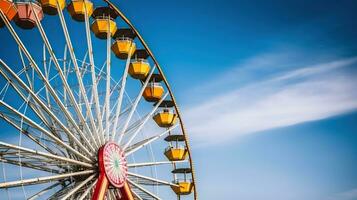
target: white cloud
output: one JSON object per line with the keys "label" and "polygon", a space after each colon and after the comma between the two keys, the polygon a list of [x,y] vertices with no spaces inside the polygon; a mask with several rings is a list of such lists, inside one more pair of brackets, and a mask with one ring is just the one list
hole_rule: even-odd
{"label": "white cloud", "polygon": [[327,199],[330,200],[357,200],[357,188],[355,189],[354,189],[344,192],[333,195],[329,198]]}
{"label": "white cloud", "polygon": [[[268,79],[248,84],[240,89],[238,83],[236,87],[230,91],[221,93],[217,96],[210,97],[198,105],[192,106],[185,110],[184,114],[184,118],[193,139],[202,143],[213,143],[222,142],[238,136],[257,132],[275,128],[283,127],[305,122],[322,119],[352,111],[357,108],[357,81],[354,74],[349,73],[343,68],[357,63],[357,57],[354,57],[315,65],[302,67],[297,70],[293,70]],[[279,62],[275,58],[274,62],[269,62],[273,67],[275,62]],[[209,90],[209,87],[203,85],[204,90]]]}

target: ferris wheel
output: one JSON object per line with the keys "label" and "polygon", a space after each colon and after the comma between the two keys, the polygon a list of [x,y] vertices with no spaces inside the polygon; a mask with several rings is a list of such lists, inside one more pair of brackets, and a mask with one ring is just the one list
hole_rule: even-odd
{"label": "ferris wheel", "polygon": [[193,164],[188,140],[174,96],[162,69],[142,37],[117,6],[108,0],[101,1],[79,0],[0,0],[0,128],[0,199],[89,199],[96,200],[113,199],[117,200],[174,199],[197,199]]}

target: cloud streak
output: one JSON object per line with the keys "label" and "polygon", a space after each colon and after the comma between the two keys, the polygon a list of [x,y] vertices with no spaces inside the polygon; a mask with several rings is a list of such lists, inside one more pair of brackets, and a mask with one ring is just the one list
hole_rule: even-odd
{"label": "cloud streak", "polygon": [[[185,110],[185,120],[194,140],[204,143],[217,143],[226,141],[235,137],[248,134],[276,128],[289,126],[310,121],[319,120],[338,115],[355,110],[357,107],[357,81],[353,73],[349,72],[346,68],[357,64],[357,57],[342,59],[309,66],[301,67],[267,79],[247,84],[242,87],[238,85],[229,91],[221,93],[217,96],[210,97],[198,105],[195,105]],[[211,84],[211,86],[201,86],[206,90],[216,87]],[[271,65],[278,64],[275,57],[274,62],[270,62]],[[232,80],[226,80],[233,84]]]}
{"label": "cloud streak", "polygon": [[330,200],[356,200],[357,198],[357,188],[355,189],[354,189],[344,192],[332,195],[332,196],[327,199]]}

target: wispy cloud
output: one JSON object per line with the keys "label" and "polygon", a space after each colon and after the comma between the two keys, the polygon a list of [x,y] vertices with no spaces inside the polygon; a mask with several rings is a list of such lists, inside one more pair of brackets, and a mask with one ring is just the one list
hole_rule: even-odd
{"label": "wispy cloud", "polygon": [[356,200],[357,198],[357,188],[347,191],[341,193],[335,194],[328,198],[328,200]]}
{"label": "wispy cloud", "polygon": [[[320,63],[309,66],[302,66],[278,75],[277,74],[264,80],[255,80],[243,86],[236,84],[232,89],[219,94],[219,96],[212,96],[197,105],[192,106],[185,111],[185,120],[193,138],[203,143],[213,143],[225,141],[238,136],[270,129],[288,126],[300,123],[327,118],[351,111],[357,109],[357,80],[355,74],[348,72],[345,67],[357,64],[357,57],[355,57]],[[279,64],[279,59],[273,56],[274,60],[266,61],[270,66],[264,65],[266,67],[273,67]],[[203,90],[213,91],[217,89],[211,82],[208,86],[203,86]],[[219,84],[224,83],[224,78],[219,78]],[[231,78],[226,80],[230,84],[234,84]],[[256,64],[261,64],[261,59],[254,59],[260,62]],[[250,65],[254,66],[254,62],[250,62]]]}

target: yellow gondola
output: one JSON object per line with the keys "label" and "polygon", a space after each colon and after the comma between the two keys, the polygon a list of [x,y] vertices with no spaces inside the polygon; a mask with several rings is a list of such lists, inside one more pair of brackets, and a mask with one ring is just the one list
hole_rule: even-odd
{"label": "yellow gondola", "polygon": [[178,195],[188,195],[192,193],[194,186],[192,182],[178,181],[176,181],[172,182],[180,187],[175,186],[171,186],[172,190]]}
{"label": "yellow gondola", "polygon": [[148,84],[148,85],[145,89],[143,95],[144,99],[149,102],[155,102],[159,101],[162,97],[164,93],[164,89],[161,85],[160,83],[159,83],[152,82]]}
{"label": "yellow gondola", "polygon": [[91,29],[97,38],[101,39],[105,39],[107,38],[107,34],[110,33],[110,37],[113,37],[117,29],[116,22],[114,21],[118,15],[116,13],[112,8],[108,7],[99,7],[94,10],[92,17],[95,19],[91,26]]}
{"label": "yellow gondola", "polygon": [[170,147],[166,148],[164,153],[166,157],[167,157],[169,161],[181,161],[186,159],[188,154],[188,152],[186,148],[184,147]]}
{"label": "yellow gondola", "polygon": [[170,146],[166,148],[164,153],[168,160],[173,161],[181,161],[186,159],[188,155],[188,151],[186,147],[181,145],[185,140],[185,139],[184,135],[178,134],[180,135],[173,135],[169,134],[164,140],[168,142],[169,142]]}
{"label": "yellow gondola", "polygon": [[61,10],[63,10],[65,8],[66,2],[65,0],[40,0],[43,10],[43,12],[49,15],[56,15],[58,13],[57,6],[57,1]]}
{"label": "yellow gondola", "polygon": [[67,9],[72,18],[73,19],[81,22],[85,20],[85,15],[87,12],[88,17],[90,17],[92,15],[93,11],[93,4],[91,1],[85,0],[72,0],[70,4],[68,5]]}
{"label": "yellow gondola", "polygon": [[150,64],[146,61],[148,60],[142,59],[134,59],[130,64],[129,69],[129,73],[132,78],[136,79],[140,79],[142,80],[146,78],[149,73],[150,69]]}
{"label": "yellow gondola", "polygon": [[177,114],[176,114],[168,109],[163,109],[163,110],[156,113],[153,118],[156,123],[161,127],[165,127],[165,128],[173,126],[176,122],[177,118]]}
{"label": "yellow gondola", "polygon": [[180,168],[173,170],[172,173],[177,174],[184,174],[184,178],[182,179],[177,179],[172,182],[178,186],[172,185],[171,186],[172,190],[178,195],[188,195],[192,193],[194,186],[194,185],[191,180],[187,178],[187,174],[192,173],[192,172],[191,168]]}
{"label": "yellow gondola", "polygon": [[135,37],[135,33],[130,29],[117,29],[113,37],[115,40],[116,41],[112,44],[111,48],[113,52],[118,58],[123,59],[131,58],[134,53],[136,50],[136,46],[134,41]]}

